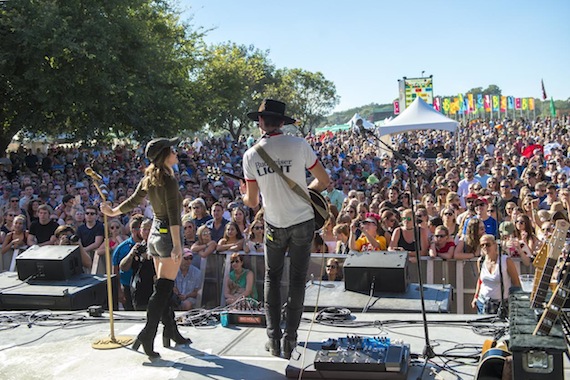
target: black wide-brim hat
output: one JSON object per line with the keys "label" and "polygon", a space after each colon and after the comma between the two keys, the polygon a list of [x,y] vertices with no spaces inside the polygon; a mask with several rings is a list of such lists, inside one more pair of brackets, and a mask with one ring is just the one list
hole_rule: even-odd
{"label": "black wide-brim hat", "polygon": [[177,137],[169,139],[165,138],[157,138],[152,140],[146,145],[145,152],[146,157],[151,161],[155,161],[161,151],[166,148],[170,148],[172,146],[177,146],[181,140]]}
{"label": "black wide-brim hat", "polygon": [[276,100],[270,99],[264,99],[259,107],[258,111],[251,112],[246,115],[253,121],[258,121],[258,116],[270,116],[277,117],[284,121],[284,124],[294,124],[297,120],[285,115],[285,111],[286,107],[285,103]]}

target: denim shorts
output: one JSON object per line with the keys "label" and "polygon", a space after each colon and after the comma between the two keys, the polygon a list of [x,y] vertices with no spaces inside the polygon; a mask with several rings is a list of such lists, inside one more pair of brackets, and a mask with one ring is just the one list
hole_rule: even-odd
{"label": "denim shorts", "polygon": [[[173,247],[173,243],[171,234],[170,229],[166,223],[155,218],[152,223],[151,230],[148,240],[148,252],[153,256],[165,258],[171,257]],[[181,230],[181,239],[182,237],[182,228]]]}

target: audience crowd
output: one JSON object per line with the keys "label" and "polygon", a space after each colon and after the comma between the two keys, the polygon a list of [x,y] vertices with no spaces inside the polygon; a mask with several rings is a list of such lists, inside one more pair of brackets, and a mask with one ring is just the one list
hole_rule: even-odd
{"label": "audience crowd", "polygon": [[[410,260],[415,260],[415,249],[423,256],[445,259],[470,259],[482,256],[480,237],[494,235],[504,251],[528,265],[543,241],[551,234],[558,219],[568,219],[570,162],[570,116],[532,120],[476,121],[462,123],[455,135],[445,131],[415,131],[391,136],[391,145],[398,154],[393,154],[374,138],[349,131],[306,136],[330,175],[331,182],[323,194],[329,203],[331,212],[323,230],[315,236],[314,251],[345,254],[350,250],[401,250],[411,252]],[[114,146],[51,146],[44,152],[21,148],[0,161],[0,241],[2,257],[0,271],[8,270],[12,256],[33,244],[59,244],[56,232],[59,226],[70,226],[82,248],[92,260],[86,270],[102,272],[104,265],[93,268],[105,252],[104,235],[107,227],[114,271],[120,271],[121,299],[129,309],[143,309],[147,300],[131,295],[134,275],[152,278],[152,268],[145,265],[143,227],[153,215],[147,200],[129,214],[110,219],[105,227],[98,205],[103,200],[84,168],[90,167],[101,176],[102,193],[115,206],[132,194],[148,163],[144,157],[143,144],[123,142]],[[255,142],[253,137],[241,136],[237,142],[228,138],[196,139],[180,144],[176,174],[183,197],[185,259],[198,266],[198,260],[216,252],[263,252],[263,210],[245,208],[241,201],[237,177],[242,175],[241,161],[244,151]],[[196,272],[186,267],[177,280],[176,304],[185,309],[192,307],[196,296]],[[247,272],[241,256],[236,254],[233,269],[238,276]],[[416,166],[417,187],[410,183],[411,164]],[[235,289],[225,288],[227,301],[235,302]],[[250,280],[243,291],[251,295]],[[327,264],[340,269],[341,261]],[[138,295],[149,291],[139,286]],[[187,278],[193,278],[188,286],[182,282]]]}

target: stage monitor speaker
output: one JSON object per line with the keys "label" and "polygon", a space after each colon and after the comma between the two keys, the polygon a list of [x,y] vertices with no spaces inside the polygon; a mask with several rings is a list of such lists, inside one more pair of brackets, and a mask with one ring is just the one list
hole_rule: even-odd
{"label": "stage monitor speaker", "polygon": [[[94,305],[98,305],[108,309],[107,281],[106,276],[83,274],[77,275],[68,280],[54,281],[33,280],[26,282],[18,280],[14,272],[2,272],[0,276],[0,310],[38,310],[42,309],[57,310],[83,310]],[[111,278],[114,310],[118,310],[117,293],[118,278],[113,274]]]}
{"label": "stage monitor speaker", "polygon": [[16,263],[18,278],[23,281],[30,278],[44,280],[52,280],[57,281],[70,279],[72,277],[83,272],[79,246],[75,245],[53,245],[39,246],[35,245],[19,255],[16,259]]}
{"label": "stage monitor speaker", "polygon": [[351,252],[345,261],[343,269],[344,271],[345,289],[352,291],[369,293],[373,284],[374,293],[380,292],[401,293],[406,293],[409,284],[408,265],[408,257],[407,252],[393,251],[368,251],[366,252]]}

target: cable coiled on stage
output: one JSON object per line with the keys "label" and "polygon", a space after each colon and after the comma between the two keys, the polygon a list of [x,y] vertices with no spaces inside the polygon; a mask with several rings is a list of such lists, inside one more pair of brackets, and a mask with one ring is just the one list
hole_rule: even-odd
{"label": "cable coiled on stage", "polygon": [[351,312],[348,308],[344,308],[329,307],[322,310],[317,314],[316,319],[318,321],[326,321],[324,320],[333,321],[342,321],[351,319]]}

